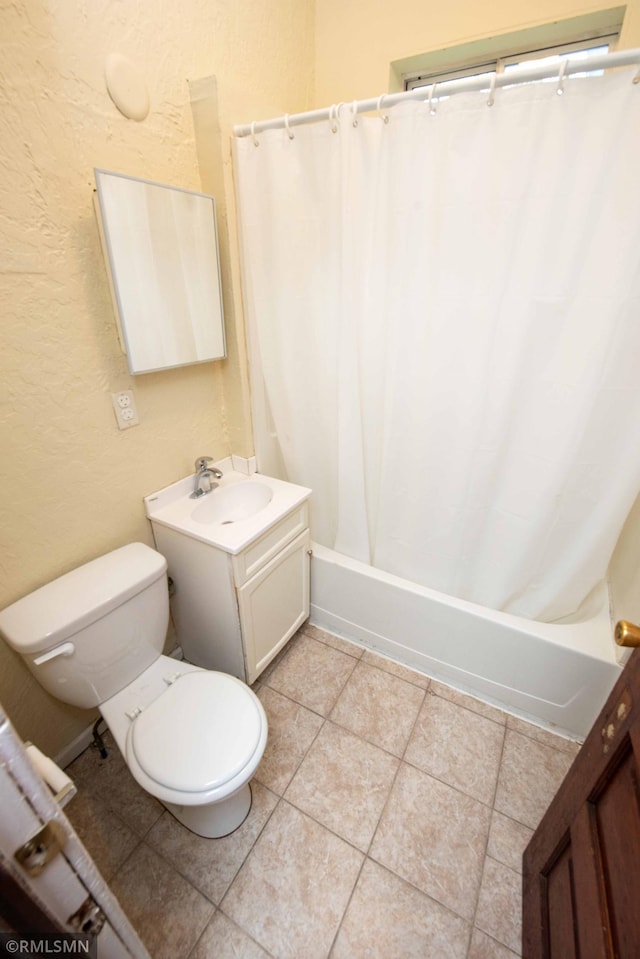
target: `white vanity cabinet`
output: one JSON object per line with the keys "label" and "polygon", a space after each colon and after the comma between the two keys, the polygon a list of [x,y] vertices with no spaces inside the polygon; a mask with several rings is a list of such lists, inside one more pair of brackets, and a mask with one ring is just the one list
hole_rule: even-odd
{"label": "white vanity cabinet", "polygon": [[310,536],[307,528],[240,587],[236,581],[238,607],[243,641],[246,681],[252,683],[309,615],[309,562]]}
{"label": "white vanity cabinet", "polygon": [[157,549],[166,557],[175,588],[172,600],[172,613],[178,637],[186,659],[197,665],[230,673],[250,684],[254,681],[309,615],[310,538],[307,502],[302,502],[243,549],[234,554],[156,521],[150,516]]}

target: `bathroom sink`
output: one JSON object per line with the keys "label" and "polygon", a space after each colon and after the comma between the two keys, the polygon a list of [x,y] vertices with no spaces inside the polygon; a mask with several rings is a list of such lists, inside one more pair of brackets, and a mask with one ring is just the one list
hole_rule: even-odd
{"label": "bathroom sink", "polygon": [[204,497],[193,510],[191,514],[193,520],[199,523],[214,523],[229,524],[243,521],[253,516],[265,508],[271,501],[273,497],[273,491],[269,486],[260,483],[248,481],[221,488],[215,489]]}
{"label": "bathroom sink", "polygon": [[192,474],[144,498],[146,514],[152,524],[167,527],[232,554],[239,553],[287,515],[294,513],[311,495],[310,489],[255,472],[243,472],[235,468],[232,459],[228,458],[215,464],[223,474],[216,489],[196,499],[192,497],[196,477]]}

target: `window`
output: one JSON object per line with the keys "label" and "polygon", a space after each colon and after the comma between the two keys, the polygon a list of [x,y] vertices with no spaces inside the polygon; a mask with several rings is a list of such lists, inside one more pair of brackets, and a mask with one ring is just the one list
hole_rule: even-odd
{"label": "window", "polygon": [[[542,49],[528,50],[470,64],[454,69],[438,71],[405,78],[405,89],[409,90],[421,87],[429,87],[434,83],[463,78],[487,75],[487,80],[493,72],[507,73],[526,64],[532,66],[560,64],[563,60],[580,60],[592,55],[605,54],[612,50],[619,36],[615,33],[547,47]],[[586,76],[586,72],[572,76]],[[594,74],[604,71],[590,71]]]}

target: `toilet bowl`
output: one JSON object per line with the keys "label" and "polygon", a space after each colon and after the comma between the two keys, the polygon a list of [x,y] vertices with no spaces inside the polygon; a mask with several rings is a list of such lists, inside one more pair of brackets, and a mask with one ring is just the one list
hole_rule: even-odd
{"label": "toilet bowl", "polygon": [[204,669],[161,655],[168,622],[168,599],[165,558],[150,548],[136,542],[109,553],[59,578],[0,612],[0,634],[23,658],[40,683],[57,698],[82,707],[98,706],[132,775],[145,790],[160,800],[179,821],[196,834],[213,839],[228,834],[240,825],[251,808],[250,782],[266,747],[268,725],[263,707],[251,689],[234,676]]}
{"label": "toilet bowl", "polygon": [[200,835],[214,838],[226,835],[238,827],[251,809],[250,782],[264,752],[267,736],[267,722],[262,705],[256,695],[241,681],[224,673],[210,671],[161,655],[143,674],[100,706],[100,710],[132,775],[141,787],[161,801],[186,827]]}

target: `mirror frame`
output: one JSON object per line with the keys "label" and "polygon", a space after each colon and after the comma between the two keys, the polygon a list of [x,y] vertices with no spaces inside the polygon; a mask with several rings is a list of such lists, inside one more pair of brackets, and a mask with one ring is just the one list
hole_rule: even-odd
{"label": "mirror frame", "polygon": [[135,375],[212,361],[226,357],[226,347],[219,253],[214,196],[96,168],[94,203],[122,349],[126,353],[130,372]]}

